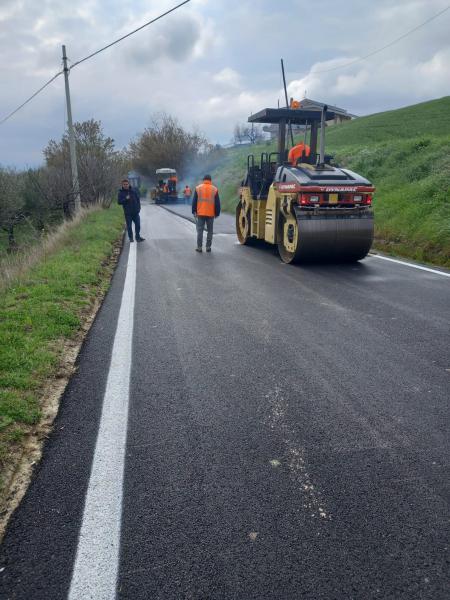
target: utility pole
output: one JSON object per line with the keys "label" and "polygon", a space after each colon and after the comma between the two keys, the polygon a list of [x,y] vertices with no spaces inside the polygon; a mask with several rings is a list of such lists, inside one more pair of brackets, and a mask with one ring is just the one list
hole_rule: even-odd
{"label": "utility pole", "polygon": [[76,213],[81,209],[81,199],[79,187],[75,138],[73,126],[69,82],[69,70],[67,66],[67,62],[66,49],[65,45],[62,45],[64,79],[65,81],[65,89],[67,109],[69,141],[72,181],[72,185],[74,197],[74,208]]}
{"label": "utility pole", "polygon": [[[283,82],[285,95],[286,108],[290,109],[289,108],[289,104],[287,92],[286,80],[285,76],[284,63],[283,59],[281,59],[281,65]],[[288,121],[289,131],[290,132],[291,144],[292,148],[294,145],[294,140],[292,128],[290,121]],[[281,156],[280,159],[281,161]]]}

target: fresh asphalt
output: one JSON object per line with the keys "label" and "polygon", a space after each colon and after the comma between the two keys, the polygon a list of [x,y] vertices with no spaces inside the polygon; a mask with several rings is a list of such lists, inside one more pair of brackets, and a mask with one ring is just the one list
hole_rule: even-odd
{"label": "fresh asphalt", "polygon": [[[450,321],[450,277],[370,257],[355,265],[285,266],[270,247],[241,247],[231,233],[232,218],[226,215],[217,220],[212,254],[195,253],[195,225],[161,207],[145,205],[142,212],[144,243],[137,245],[134,327],[117,588],[117,599],[265,600],[327,599],[445,599],[449,597],[449,443],[448,404],[450,385],[449,327]],[[77,372],[66,389],[55,425],[26,497],[10,522],[2,547],[0,567],[0,599],[66,599],[70,588],[128,262],[129,246],[126,242],[110,290],[79,356]],[[114,533],[98,531],[99,549]]]}

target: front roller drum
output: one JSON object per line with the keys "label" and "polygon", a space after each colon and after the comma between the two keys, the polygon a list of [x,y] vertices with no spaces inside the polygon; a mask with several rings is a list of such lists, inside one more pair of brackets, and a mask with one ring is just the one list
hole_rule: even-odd
{"label": "front roller drum", "polygon": [[373,220],[373,213],[364,213],[360,215],[305,216],[299,215],[288,223],[284,222],[280,224],[278,248],[281,259],[286,263],[316,261],[351,262],[363,259],[369,253],[373,240],[374,229]]}

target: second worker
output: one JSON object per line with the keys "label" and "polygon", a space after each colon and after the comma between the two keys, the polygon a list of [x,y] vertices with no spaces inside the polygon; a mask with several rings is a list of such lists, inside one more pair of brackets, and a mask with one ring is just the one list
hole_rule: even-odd
{"label": "second worker", "polygon": [[212,183],[210,175],[205,175],[203,179],[203,183],[196,187],[192,203],[192,214],[196,217],[197,231],[197,243],[196,252],[202,252],[203,240],[203,231],[206,225],[207,232],[206,247],[206,252],[211,252],[211,247],[213,235],[213,231],[214,219],[220,215],[220,200],[218,190]]}

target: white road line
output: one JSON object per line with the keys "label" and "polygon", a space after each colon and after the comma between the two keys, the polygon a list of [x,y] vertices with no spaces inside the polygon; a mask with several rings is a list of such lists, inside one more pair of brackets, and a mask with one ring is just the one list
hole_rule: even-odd
{"label": "white road line", "polygon": [[90,478],[86,498],[76,557],[69,594],[69,600],[114,600],[116,595],[122,510],[123,478],[127,427],[134,313],[136,270],[136,244],[131,244],[129,252],[127,270],[107,381],[100,424]]}
{"label": "white road line", "polygon": [[418,265],[411,263],[383,256],[376,254],[370,254],[370,257],[388,261],[396,263],[413,268],[429,272],[446,277],[450,277],[450,273],[445,272]]}

